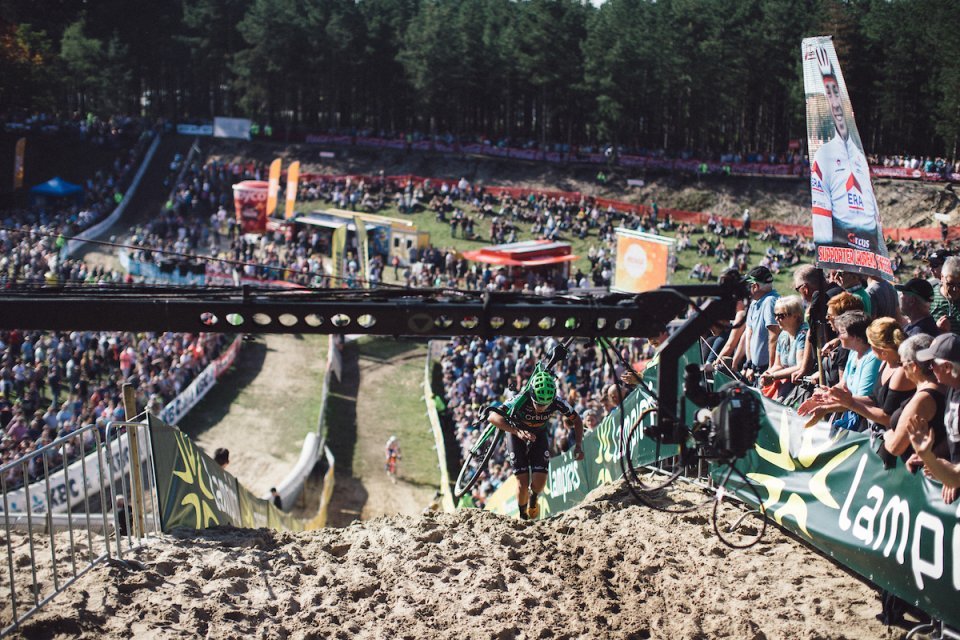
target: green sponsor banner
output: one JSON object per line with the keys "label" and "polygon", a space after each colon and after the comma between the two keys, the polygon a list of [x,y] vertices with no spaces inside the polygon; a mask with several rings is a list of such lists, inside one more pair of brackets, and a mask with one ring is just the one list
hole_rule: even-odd
{"label": "green sponsor banner", "polygon": [[221,525],[230,525],[246,528],[269,528],[299,531],[304,529],[302,521],[279,510],[267,500],[257,498],[239,483],[236,478],[224,470],[200,449],[195,446],[187,435],[174,427],[169,426],[155,416],[148,415],[152,438],[162,530],[166,532],[176,527],[200,529]]}
{"label": "green sponsor banner", "polygon": [[242,526],[246,528],[265,528],[269,526],[269,515],[268,502],[264,500],[257,498],[243,486],[239,485],[238,492],[239,496]]}
{"label": "green sponsor banner", "polygon": [[240,526],[240,511],[236,479],[227,473],[201,450],[195,446],[186,434],[166,424],[151,414],[149,420],[153,444],[162,530],[168,531],[176,527],[186,527],[199,529],[228,524]]}
{"label": "green sponsor banner", "polygon": [[[656,404],[647,389],[656,392],[658,361],[656,357],[647,363],[642,376],[647,386],[638,386],[623,400],[622,415],[619,407],[610,412],[596,429],[585,433],[583,442],[584,460],[578,462],[574,459],[572,450],[550,460],[547,488],[540,500],[542,518],[577,505],[594,489],[622,477],[621,447],[632,428],[641,420],[644,427],[655,421],[657,411],[644,412]],[[655,440],[645,437],[641,426],[630,441],[629,457],[635,467],[651,464],[678,454],[677,446],[658,445]],[[518,514],[515,482],[509,482],[500,487],[487,502],[487,509],[506,515]],[[701,362],[699,344],[691,347],[680,360],[678,373],[682,384],[683,368],[688,364]],[[683,411],[692,417],[695,408],[686,400]]]}
{"label": "green sponsor banner", "polygon": [[[919,473],[911,474],[900,459],[893,469],[885,469],[869,434],[844,431],[831,435],[830,425],[825,421],[806,429],[795,411],[764,398],[765,416],[755,449],[736,464],[754,484],[771,519],[862,576],[956,628],[960,623],[960,504],[945,505],[941,497],[941,485]],[[726,486],[747,503],[756,505],[756,497],[741,483],[732,481]],[[725,470],[719,467],[712,470],[715,479]]]}

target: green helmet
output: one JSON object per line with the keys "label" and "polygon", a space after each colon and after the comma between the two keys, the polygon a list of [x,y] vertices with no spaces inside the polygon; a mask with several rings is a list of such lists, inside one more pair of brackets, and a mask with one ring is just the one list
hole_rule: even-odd
{"label": "green helmet", "polygon": [[539,371],[534,373],[530,380],[530,388],[533,401],[540,405],[546,405],[552,403],[556,395],[556,384],[552,375],[546,371]]}

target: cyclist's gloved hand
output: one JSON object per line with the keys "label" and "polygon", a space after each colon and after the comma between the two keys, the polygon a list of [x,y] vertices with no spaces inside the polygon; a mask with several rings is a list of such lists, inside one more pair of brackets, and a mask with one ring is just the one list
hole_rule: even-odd
{"label": "cyclist's gloved hand", "polygon": [[584,453],[583,449],[579,446],[577,446],[574,450],[574,456],[575,460],[580,461],[584,460]]}

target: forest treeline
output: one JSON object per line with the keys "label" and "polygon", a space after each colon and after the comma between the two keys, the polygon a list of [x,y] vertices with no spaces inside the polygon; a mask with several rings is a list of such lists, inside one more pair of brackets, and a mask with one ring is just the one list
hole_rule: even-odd
{"label": "forest treeline", "polygon": [[181,119],[206,119],[216,115],[250,116],[278,130],[357,130],[434,133],[538,143],[601,144],[705,153],[783,151],[791,140],[806,137],[799,43],[804,36],[833,34],[865,146],[870,153],[957,156],[960,115],[960,1],[951,0],[607,0],[598,6],[579,0],[153,0],[149,2],[0,0],[0,115],[26,111],[133,113]]}

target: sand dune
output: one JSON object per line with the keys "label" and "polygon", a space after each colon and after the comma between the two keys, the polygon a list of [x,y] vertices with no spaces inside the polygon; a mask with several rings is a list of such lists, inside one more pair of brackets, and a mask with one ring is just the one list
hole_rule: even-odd
{"label": "sand dune", "polygon": [[530,524],[475,510],[407,517],[384,517],[346,527],[296,535],[263,530],[214,529],[202,532],[181,531],[139,553],[138,563],[100,565],[22,626],[25,637],[298,638],[893,638],[902,632],[882,626],[874,618],[880,607],[873,589],[773,528],[754,549],[734,552],[715,538],[706,513],[673,516],[636,505],[619,485],[598,489],[585,504],[546,521]]}

